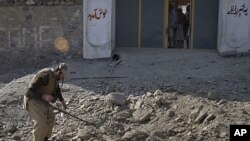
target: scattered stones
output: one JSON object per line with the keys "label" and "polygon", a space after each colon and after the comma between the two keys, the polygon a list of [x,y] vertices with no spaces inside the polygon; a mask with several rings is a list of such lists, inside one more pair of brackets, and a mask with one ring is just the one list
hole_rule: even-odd
{"label": "scattered stones", "polygon": [[[144,95],[134,94],[137,87],[132,87],[131,94],[128,98],[124,93],[117,92],[113,92],[106,95],[91,91],[84,87],[80,87],[73,85],[65,84],[62,90],[65,94],[65,98],[69,100],[68,110],[73,114],[91,123],[95,123],[96,127],[88,126],[81,122],[69,116],[62,116],[56,115],[56,122],[53,138],[54,141],[67,140],[78,141],[87,140],[128,141],[137,141],[144,140],[148,141],[181,140],[186,140],[190,141],[197,140],[217,140],[218,136],[222,140],[226,140],[229,129],[227,126],[220,126],[222,123],[226,125],[237,123],[242,124],[248,120],[250,106],[249,102],[235,102],[224,100],[216,101],[201,97],[195,97],[191,95],[183,95],[176,92],[164,92],[158,89],[153,94],[147,91],[145,87],[142,87]],[[16,81],[5,86],[0,89],[6,92],[2,99],[0,99],[0,116],[2,120],[0,122],[0,140],[7,138],[11,140],[30,140],[32,127],[27,114],[22,111],[15,109],[17,104],[16,97],[18,90],[13,86],[23,84]],[[95,84],[90,81],[84,81],[81,83],[90,83],[94,89],[107,89],[102,86],[103,82]],[[13,120],[15,116],[17,120]]]}

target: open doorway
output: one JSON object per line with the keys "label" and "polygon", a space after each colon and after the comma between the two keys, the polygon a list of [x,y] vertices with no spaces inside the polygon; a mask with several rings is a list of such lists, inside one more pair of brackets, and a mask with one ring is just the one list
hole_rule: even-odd
{"label": "open doorway", "polygon": [[167,48],[191,48],[191,29],[192,25],[191,23],[192,19],[191,14],[192,16],[191,4],[192,0],[169,0],[167,4],[165,5],[167,10],[166,21],[167,28],[166,29],[166,34],[167,45],[166,43]]}

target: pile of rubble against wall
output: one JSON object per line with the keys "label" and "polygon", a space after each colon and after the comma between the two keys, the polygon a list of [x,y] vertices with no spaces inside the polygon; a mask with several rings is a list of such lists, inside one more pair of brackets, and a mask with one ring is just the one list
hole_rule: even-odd
{"label": "pile of rubble against wall", "polygon": [[0,6],[41,6],[39,5],[47,6],[60,5],[64,6],[63,5],[67,6],[74,5],[80,5],[84,2],[81,0],[0,0]]}

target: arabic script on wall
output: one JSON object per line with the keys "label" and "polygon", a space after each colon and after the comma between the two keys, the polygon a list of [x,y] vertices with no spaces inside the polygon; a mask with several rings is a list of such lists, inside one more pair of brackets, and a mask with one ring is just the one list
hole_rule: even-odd
{"label": "arabic script on wall", "polygon": [[239,8],[237,5],[232,5],[230,11],[227,12],[228,15],[232,15],[236,16],[241,17],[241,15],[243,15],[247,16],[248,14],[248,6],[247,8],[246,4],[242,4]]}
{"label": "arabic script on wall", "polygon": [[89,14],[88,15],[88,20],[90,21],[94,19],[98,20],[102,18],[105,18],[107,14],[108,10],[106,8],[104,9],[100,8],[96,8],[93,10],[94,11]]}

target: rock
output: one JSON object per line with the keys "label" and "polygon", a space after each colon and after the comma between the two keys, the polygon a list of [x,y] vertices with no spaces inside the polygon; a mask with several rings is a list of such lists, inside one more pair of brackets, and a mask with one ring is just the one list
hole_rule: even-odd
{"label": "rock", "polygon": [[17,129],[16,125],[12,124],[8,123],[10,124],[7,124],[6,129],[5,127],[4,131],[6,134],[9,133],[13,133],[17,131]]}
{"label": "rock", "polygon": [[178,106],[177,105],[173,105],[172,108],[173,110],[177,110]]}
{"label": "rock", "polygon": [[151,136],[153,136],[159,139],[165,139],[166,137],[166,135],[162,132],[158,131],[154,131]]}
{"label": "rock", "polygon": [[218,114],[221,114],[222,115],[226,113],[226,111],[224,109],[220,108],[218,108]]}
{"label": "rock", "polygon": [[133,130],[126,132],[122,138],[123,139],[125,139],[127,141],[141,141],[145,140],[150,136],[146,133],[141,131],[136,130]]}
{"label": "rock", "polygon": [[189,116],[191,121],[194,121],[198,115],[199,113],[203,108],[202,104],[200,107],[193,110],[192,110],[190,115]]}
{"label": "rock", "polygon": [[242,109],[242,113],[248,115],[248,111],[246,109]]}
{"label": "rock", "polygon": [[225,132],[221,132],[219,136],[223,138],[226,137],[227,133]]}
{"label": "rock", "polygon": [[167,114],[168,117],[174,117],[175,116],[175,112],[173,111],[168,111]]}
{"label": "rock", "polygon": [[139,122],[144,122],[150,120],[150,116],[151,116],[152,109],[147,109],[139,108],[141,109],[137,109],[133,114],[133,116],[135,119],[136,120]]}
{"label": "rock", "polygon": [[88,112],[89,112],[93,111],[93,107],[89,107],[85,110]]}
{"label": "rock", "polygon": [[183,120],[183,118],[181,117],[177,117],[177,118],[173,120],[176,122],[182,122]]}
{"label": "rock", "polygon": [[141,108],[144,102],[142,99],[139,99],[136,103],[134,108],[137,109]]}
{"label": "rock", "polygon": [[196,141],[197,139],[198,138],[193,135],[188,135],[187,137],[187,141]]}
{"label": "rock", "polygon": [[[79,105],[83,105],[82,106],[85,104],[86,100],[87,99],[80,99],[79,101]],[[86,105],[85,107],[87,107]]]}
{"label": "rock", "polygon": [[164,93],[160,90],[156,90],[153,95],[154,95],[154,97],[162,95]]}
{"label": "rock", "polygon": [[12,138],[14,140],[18,140],[16,141],[21,140],[21,136],[19,135],[13,135]]}
{"label": "rock", "polygon": [[163,104],[163,99],[160,97],[156,97],[155,100],[155,104],[153,105],[162,106]]}
{"label": "rock", "polygon": [[146,96],[147,98],[155,96],[150,92],[147,92]]}
{"label": "rock", "polygon": [[75,136],[71,139],[74,141],[76,141],[78,138],[78,136]]}
{"label": "rock", "polygon": [[131,113],[128,111],[121,111],[118,113],[116,114],[121,118],[127,118],[131,117]]}
{"label": "rock", "polygon": [[[115,136],[110,137],[106,135],[103,135],[102,138],[104,141],[123,141],[125,140],[121,139],[121,137],[117,135]],[[98,141],[100,140],[96,140],[94,141]]]}
{"label": "rock", "polygon": [[89,140],[92,136],[93,138],[94,133],[93,128],[92,129],[89,125],[88,127],[86,127],[82,129],[78,129],[78,133],[77,134],[78,138],[85,140]]}
{"label": "rock", "polygon": [[102,135],[102,138],[106,141],[112,141],[111,137],[110,137],[106,135]]}
{"label": "rock", "polygon": [[204,122],[205,120],[205,123],[207,123],[215,119],[217,117],[215,115],[211,114],[210,114],[205,118]]}
{"label": "rock", "polygon": [[110,94],[106,96],[106,101],[111,104],[121,105],[125,105],[126,101],[127,101],[127,97],[123,94],[119,93],[110,93]]}
{"label": "rock", "polygon": [[216,92],[214,91],[209,91],[207,95],[208,99],[211,100],[217,100],[218,98],[218,96]]}
{"label": "rock", "polygon": [[122,110],[123,109],[119,106],[115,106],[114,109],[114,111],[118,112]]}
{"label": "rock", "polygon": [[194,121],[195,124],[199,124],[199,123],[203,122],[203,120],[207,117],[207,113],[202,112],[202,113],[199,114],[199,115]]}
{"label": "rock", "polygon": [[223,99],[221,100],[216,104],[220,105],[223,104],[227,102],[227,101]]}
{"label": "rock", "polygon": [[163,140],[158,138],[154,136],[151,136],[147,138],[146,141],[163,141]]}

